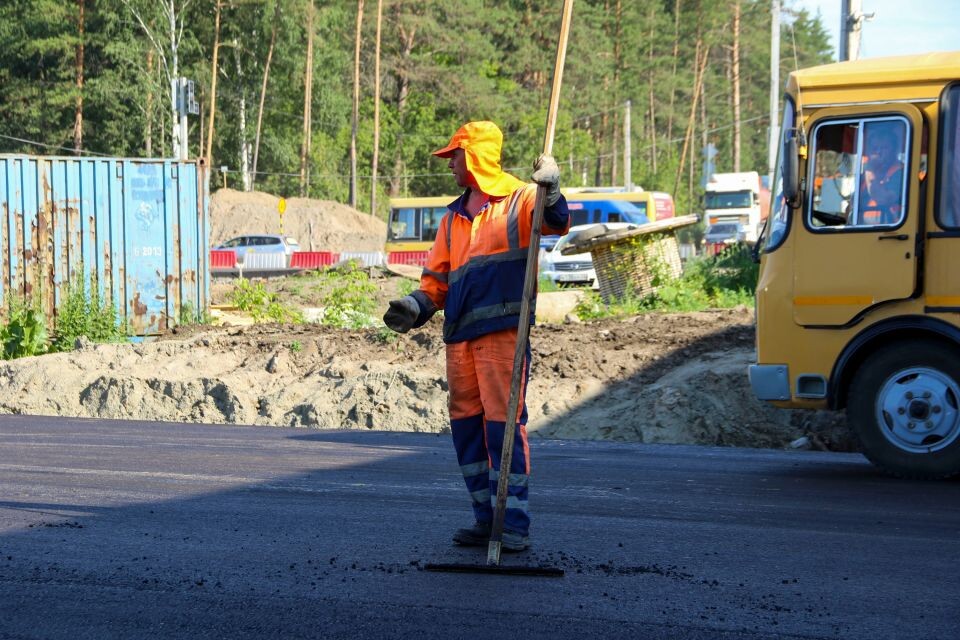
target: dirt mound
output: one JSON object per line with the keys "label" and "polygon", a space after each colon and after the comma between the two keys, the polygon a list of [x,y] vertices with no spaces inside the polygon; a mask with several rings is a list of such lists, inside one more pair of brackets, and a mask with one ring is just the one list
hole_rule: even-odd
{"label": "dirt mound", "polygon": [[[297,239],[304,251],[343,251],[370,252],[383,250],[386,234],[386,224],[380,220],[337,202],[304,198],[288,198],[283,219],[283,232]],[[261,192],[243,192],[230,189],[220,189],[211,196],[209,208],[211,247],[239,235],[254,233],[280,233],[280,220],[277,207],[279,197]]]}
{"label": "dirt mound", "polygon": [[[448,431],[445,359],[438,318],[404,336],[385,335],[375,330],[348,331],[313,324],[181,329],[160,341],[137,345],[82,345],[77,351],[0,363],[0,412],[93,417],[403,431],[438,432]],[[818,447],[842,450],[853,448],[840,413],[781,411],[754,399],[745,372],[753,357],[753,324],[749,309],[688,314],[649,314],[625,320],[536,326],[531,335],[532,375],[528,396],[531,435],[560,438],[771,447],[783,447],[805,434]]]}

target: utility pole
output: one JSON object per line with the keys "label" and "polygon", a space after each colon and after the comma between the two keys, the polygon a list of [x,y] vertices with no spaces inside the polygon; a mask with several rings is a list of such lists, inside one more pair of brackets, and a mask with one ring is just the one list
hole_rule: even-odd
{"label": "utility pole", "polygon": [[875,13],[863,14],[861,0],[842,0],[838,61],[858,60],[860,56],[861,33],[863,22],[871,20],[875,17]]}
{"label": "utility pole", "polygon": [[196,115],[200,113],[199,104],[195,98],[195,92],[194,81],[181,77],[174,80],[177,88],[176,112],[178,117],[178,122],[174,123],[174,131],[178,134],[174,139],[174,156],[182,161],[188,159],[188,114]]}
{"label": "utility pole", "polygon": [[626,100],[624,107],[624,156],[623,161],[624,179],[625,191],[632,191],[633,187],[632,178],[631,153],[631,100]]}
{"label": "utility pole", "polygon": [[772,189],[773,183],[774,166],[776,162],[777,150],[779,135],[779,94],[780,90],[779,69],[780,58],[779,54],[780,46],[780,13],[781,9],[780,0],[772,0],[771,12],[772,16],[771,33],[771,55],[770,72],[771,76],[770,95],[768,155],[768,187]]}

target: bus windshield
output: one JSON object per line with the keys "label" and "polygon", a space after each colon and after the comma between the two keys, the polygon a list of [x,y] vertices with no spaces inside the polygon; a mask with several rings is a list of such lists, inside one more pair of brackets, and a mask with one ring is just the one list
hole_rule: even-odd
{"label": "bus windshield", "polygon": [[781,135],[778,147],[777,159],[773,176],[773,185],[770,214],[767,221],[762,245],[764,251],[769,252],[777,248],[785,240],[789,219],[790,207],[783,195],[783,182],[782,178],[784,143],[788,138],[796,135],[794,119],[794,106],[792,100],[786,99],[784,107],[783,116],[781,122]]}

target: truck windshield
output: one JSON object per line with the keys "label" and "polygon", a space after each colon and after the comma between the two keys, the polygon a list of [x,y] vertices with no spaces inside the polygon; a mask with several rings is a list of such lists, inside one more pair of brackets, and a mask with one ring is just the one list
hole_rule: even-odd
{"label": "truck windshield", "polygon": [[753,199],[750,191],[740,191],[736,192],[707,192],[705,195],[705,209],[721,209],[750,208],[753,204]]}

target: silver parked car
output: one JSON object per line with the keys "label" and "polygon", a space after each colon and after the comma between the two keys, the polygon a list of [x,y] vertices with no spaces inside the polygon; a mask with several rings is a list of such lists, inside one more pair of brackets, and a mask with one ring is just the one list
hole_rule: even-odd
{"label": "silver parked car", "polygon": [[541,249],[539,266],[541,277],[545,277],[560,287],[573,286],[587,286],[595,289],[599,288],[591,253],[587,252],[563,256],[563,249],[579,238],[583,239],[586,235],[593,237],[614,231],[630,228],[636,228],[638,225],[632,223],[616,222],[601,224],[589,224],[573,226],[566,235],[560,237],[550,249]]}
{"label": "silver parked car", "polygon": [[217,250],[233,250],[237,256],[237,262],[242,264],[250,254],[270,254],[283,256],[284,267],[288,267],[292,253],[300,250],[299,244],[295,238],[288,236],[276,234],[252,234],[235,237],[216,247]]}

